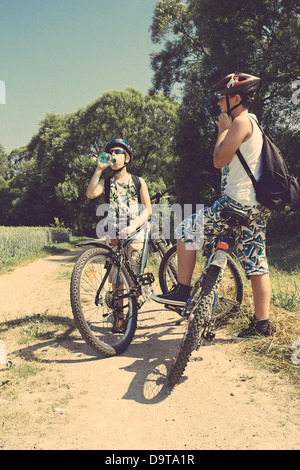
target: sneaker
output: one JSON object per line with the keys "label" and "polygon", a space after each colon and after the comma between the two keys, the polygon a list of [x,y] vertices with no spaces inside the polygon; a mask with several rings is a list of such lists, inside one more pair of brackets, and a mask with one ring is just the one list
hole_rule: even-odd
{"label": "sneaker", "polygon": [[269,322],[269,320],[262,320],[260,321],[256,319],[254,319],[250,324],[248,328],[243,329],[242,331],[238,333],[238,332],[233,334],[232,337],[233,340],[245,340],[253,338],[266,337],[271,335],[272,333],[271,328]]}
{"label": "sneaker", "polygon": [[150,298],[155,301],[166,305],[170,305],[182,307],[185,307],[186,303],[189,298],[190,294],[190,290],[191,290],[189,286],[185,286],[181,284],[178,284],[173,290],[168,293],[159,295],[151,294]]}

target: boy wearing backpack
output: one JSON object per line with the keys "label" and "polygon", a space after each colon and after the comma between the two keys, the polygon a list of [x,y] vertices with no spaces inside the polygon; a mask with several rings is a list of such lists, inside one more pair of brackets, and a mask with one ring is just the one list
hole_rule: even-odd
{"label": "boy wearing backpack", "polygon": [[218,130],[218,134],[213,156],[213,162],[215,167],[221,170],[221,197],[216,200],[212,206],[198,212],[184,221],[177,230],[178,278],[178,287],[173,291],[164,295],[151,295],[152,299],[165,305],[184,306],[190,294],[190,285],[196,258],[196,249],[201,249],[209,237],[220,233],[226,222],[220,218],[220,213],[223,208],[229,206],[243,211],[249,216],[249,223],[247,227],[240,227],[238,236],[236,240],[237,254],[247,276],[251,281],[254,303],[254,317],[248,328],[234,334],[234,338],[240,340],[259,335],[270,336],[269,313],[271,287],[266,252],[265,234],[267,221],[271,211],[258,203],[253,185],[250,179],[238,158],[236,152],[239,147],[255,178],[259,178],[261,166],[262,134],[255,122],[255,115],[249,114],[248,110],[260,83],[260,78],[243,73],[239,74],[232,73],[223,78],[213,90],[222,95],[218,103],[221,113],[216,123]]}
{"label": "boy wearing backpack", "polygon": [[[131,174],[127,170],[127,166],[132,160],[133,156],[132,149],[126,141],[121,139],[113,139],[105,147],[104,152],[111,154],[117,160],[112,166],[111,163],[102,163],[97,158],[97,167],[90,181],[86,192],[86,196],[91,199],[95,198],[104,193],[106,200],[111,206],[113,217],[109,221],[115,223],[117,235],[121,238],[126,238],[134,234],[134,238],[125,248],[125,250],[135,273],[139,275],[141,264],[141,258],[144,240],[144,231],[135,232],[142,227],[151,215],[151,204],[148,189],[144,179]],[[103,171],[110,165],[114,176],[106,179],[101,178]],[[120,321],[120,331],[122,326]]]}

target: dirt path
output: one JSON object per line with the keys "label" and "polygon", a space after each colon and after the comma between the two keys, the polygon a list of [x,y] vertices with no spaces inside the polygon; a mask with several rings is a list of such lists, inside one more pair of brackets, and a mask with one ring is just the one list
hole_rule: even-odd
{"label": "dirt path", "polygon": [[[220,332],[215,342],[194,354],[179,385],[172,390],[166,384],[166,374],[183,331],[173,323],[177,316],[153,303],[145,304],[139,318],[139,326],[133,344],[120,356],[108,359],[99,358],[85,344],[74,329],[69,300],[69,280],[76,252],[68,252],[62,255],[36,261],[0,277],[0,325],[5,338],[8,360],[22,362],[26,351],[27,362],[37,364],[39,371],[35,376],[12,382],[18,389],[17,396],[9,395],[8,370],[0,370],[0,385],[7,387],[7,393],[0,395],[0,449],[63,449],[142,450],[213,450],[300,449],[299,421],[299,401],[291,387],[275,375],[256,369],[243,358],[238,357],[238,347],[225,333]],[[64,336],[47,335],[27,345],[20,345],[17,336],[17,323],[19,329],[37,314],[47,315],[56,325],[63,324],[70,328]],[[21,359],[15,354],[21,348]]]}

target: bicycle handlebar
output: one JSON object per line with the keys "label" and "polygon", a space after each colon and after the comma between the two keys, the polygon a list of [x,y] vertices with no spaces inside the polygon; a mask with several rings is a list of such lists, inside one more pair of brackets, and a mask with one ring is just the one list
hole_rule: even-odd
{"label": "bicycle handlebar", "polygon": [[151,201],[155,201],[157,204],[163,196],[168,192],[169,192],[175,188],[175,186],[173,185],[169,187],[162,191],[158,191],[155,195],[151,197]]}
{"label": "bicycle handlebar", "polygon": [[[158,203],[163,196],[168,192],[175,188],[175,185],[173,185],[169,187],[162,191],[158,191],[154,196],[152,196],[150,200],[155,202]],[[112,239],[111,240],[112,245],[121,245],[124,247],[128,242],[134,238],[135,237],[129,236],[124,239],[120,239],[118,235],[117,237],[116,237]],[[134,232],[133,236],[134,235],[141,230],[141,227],[140,227]]]}

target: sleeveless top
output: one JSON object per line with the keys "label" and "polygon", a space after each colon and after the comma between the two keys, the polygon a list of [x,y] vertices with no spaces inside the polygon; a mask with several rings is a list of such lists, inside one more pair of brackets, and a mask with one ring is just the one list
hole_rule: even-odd
{"label": "sleeveless top", "polygon": [[132,178],[132,174],[128,174],[128,180],[124,183],[120,183],[113,177],[110,183],[110,191],[109,198],[110,202],[109,219],[110,223],[115,223],[117,233],[125,227],[131,224],[140,214],[137,190]]}
{"label": "sleeveless top", "polygon": [[[243,205],[251,206],[255,206],[259,204],[256,199],[254,187],[250,179],[236,154],[234,154],[231,161],[226,166],[222,168],[221,185],[221,191],[223,196],[228,196]],[[256,180],[258,179],[261,173],[261,156],[263,140],[261,131],[260,130],[256,123],[256,116],[253,114],[247,114],[247,116],[250,120],[252,125],[252,133],[249,139],[240,145],[240,150]]]}

